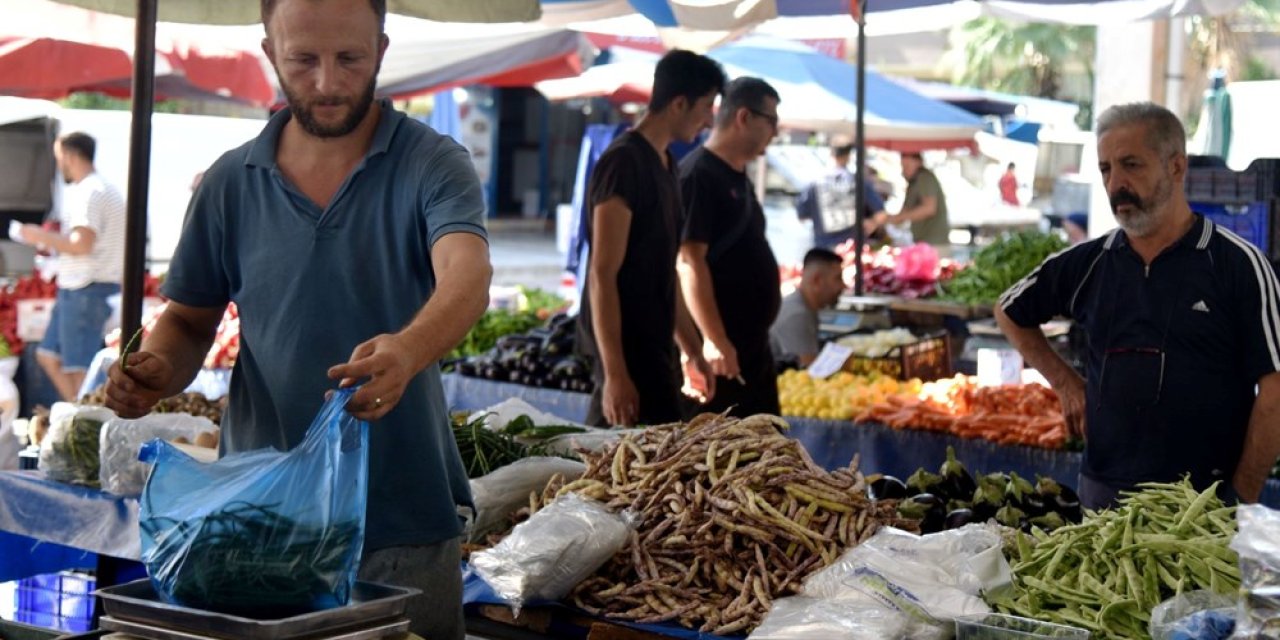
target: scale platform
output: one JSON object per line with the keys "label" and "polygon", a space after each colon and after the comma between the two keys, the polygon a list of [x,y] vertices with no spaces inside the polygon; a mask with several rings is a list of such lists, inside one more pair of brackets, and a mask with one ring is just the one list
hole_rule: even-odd
{"label": "scale platform", "polygon": [[888,328],[892,326],[890,315],[890,298],[875,296],[841,296],[833,308],[821,310],[819,314],[819,334],[821,339],[829,339],[858,331]]}
{"label": "scale platform", "polygon": [[102,599],[104,611],[99,623],[102,628],[123,632],[131,637],[152,640],[374,640],[402,634],[409,628],[405,613],[409,598],[420,594],[420,590],[357,581],[348,605],[284,618],[262,620],[206,611],[165,603],[159,598],[148,578],[132,582],[101,589],[93,592]]}

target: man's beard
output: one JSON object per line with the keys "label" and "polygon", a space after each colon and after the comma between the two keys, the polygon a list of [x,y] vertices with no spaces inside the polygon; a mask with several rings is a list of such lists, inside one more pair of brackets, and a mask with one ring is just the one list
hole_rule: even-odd
{"label": "man's beard", "polygon": [[[309,102],[294,94],[286,84],[281,83],[291,113],[303,130],[312,135],[323,138],[333,138],[347,135],[356,129],[368,113],[373,102],[376,85],[376,71],[361,95],[354,99],[344,98],[318,98]],[[335,106],[346,105],[350,107],[350,111],[346,118],[336,125],[328,126],[321,123],[314,117],[313,108],[320,106]]]}
{"label": "man's beard", "polygon": [[[1166,203],[1171,195],[1172,181],[1163,178],[1157,185],[1152,197],[1145,201],[1135,193],[1123,189],[1110,197],[1111,206],[1118,223],[1129,235],[1140,238],[1150,236],[1156,232],[1160,221],[1158,210],[1160,206]],[[1124,214],[1117,209],[1123,204],[1128,204],[1132,207]]]}

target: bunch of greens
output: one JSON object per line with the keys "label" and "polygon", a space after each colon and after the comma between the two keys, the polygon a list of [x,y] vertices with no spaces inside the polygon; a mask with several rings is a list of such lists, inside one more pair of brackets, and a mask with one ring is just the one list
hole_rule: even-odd
{"label": "bunch of greens", "polygon": [[978,251],[973,257],[971,264],[957,273],[947,282],[939,283],[939,299],[973,305],[994,303],[1001,294],[1036,268],[1047,258],[1067,247],[1066,241],[1057,234],[1034,231],[1023,231],[1006,235]]}
{"label": "bunch of greens", "polygon": [[[491,430],[484,423],[489,414],[480,414],[469,420],[462,414],[455,414],[453,421],[453,434],[469,478],[478,478],[504,466],[526,457],[551,455],[547,442],[553,437],[586,431],[582,427],[567,425],[555,425],[537,426],[527,415],[521,415],[512,420],[501,430]],[[520,441],[537,441],[533,444],[527,445]]]}

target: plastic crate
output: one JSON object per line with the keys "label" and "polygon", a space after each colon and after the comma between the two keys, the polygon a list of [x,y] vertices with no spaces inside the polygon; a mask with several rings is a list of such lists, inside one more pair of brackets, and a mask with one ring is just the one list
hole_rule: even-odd
{"label": "plastic crate", "polygon": [[1234,205],[1199,202],[1189,202],[1192,211],[1201,215],[1212,221],[1217,225],[1234,233],[1260,249],[1268,257],[1272,257],[1274,222],[1273,221],[1274,201],[1258,201]]}
{"label": "plastic crate", "polygon": [[860,374],[878,373],[904,380],[915,378],[927,381],[950,377],[953,373],[949,335],[945,331],[923,336],[916,342],[896,347],[886,356],[877,358],[858,356],[852,356],[846,362],[843,369],[851,373]]}
{"label": "plastic crate", "polygon": [[1270,199],[1280,197],[1280,159],[1258,159],[1253,161],[1245,171],[1238,172],[1222,167],[1189,167],[1184,187],[1188,201],[1208,203],[1244,203]]}
{"label": "plastic crate", "polygon": [[19,581],[16,594],[17,603],[15,621],[42,627],[80,633],[91,629],[94,611],[94,597],[92,593],[97,583],[92,576],[71,572],[63,572],[30,577]]}
{"label": "plastic crate", "polygon": [[958,618],[956,622],[957,640],[1002,640],[1057,639],[1088,640],[1091,636],[1089,630],[1003,614],[987,614]]}

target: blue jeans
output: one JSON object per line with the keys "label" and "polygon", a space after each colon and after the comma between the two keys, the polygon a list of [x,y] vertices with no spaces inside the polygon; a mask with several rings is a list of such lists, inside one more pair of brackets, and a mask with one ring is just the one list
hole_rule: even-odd
{"label": "blue jeans", "polygon": [[104,327],[112,312],[106,299],[122,290],[120,285],[112,283],[93,283],[79,289],[67,289],[59,288],[46,333],[39,346],[40,351],[56,355],[60,358],[62,371],[86,371],[98,351],[102,348]]}

